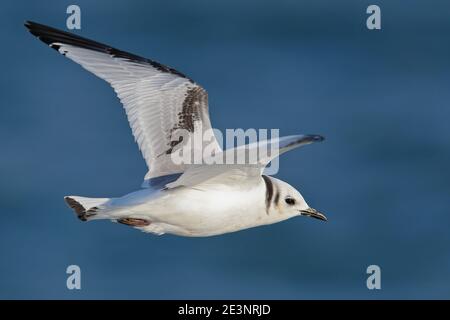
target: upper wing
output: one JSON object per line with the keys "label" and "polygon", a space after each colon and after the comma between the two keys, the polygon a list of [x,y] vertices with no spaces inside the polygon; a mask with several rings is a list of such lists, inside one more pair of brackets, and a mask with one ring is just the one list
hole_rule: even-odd
{"label": "upper wing", "polygon": [[[282,154],[295,148],[316,142],[324,141],[323,137],[319,135],[293,135],[284,137],[261,141],[229,149],[218,155],[217,159],[221,159],[222,164],[199,165],[192,165],[188,166],[185,172],[176,180],[167,184],[166,187],[171,188],[179,186],[195,186],[207,184],[210,186],[216,184],[228,184],[233,182],[238,182],[241,184],[250,183],[255,178],[259,178],[266,165],[272,160]],[[225,159],[234,159],[234,164],[227,163]]]}
{"label": "upper wing", "polygon": [[[227,163],[227,159],[234,159],[236,164],[256,165],[263,168],[273,159],[286,152],[299,147],[316,142],[320,142],[324,140],[324,137],[319,135],[292,135],[283,137],[270,139],[239,146],[235,148],[225,150],[220,154],[214,157],[219,157],[223,163]],[[209,162],[210,164],[213,158],[208,158],[204,160]]]}
{"label": "upper wing", "polygon": [[[176,146],[182,142],[188,143],[182,139],[188,134],[188,140],[200,131],[202,135],[206,130],[212,130],[208,112],[208,99],[207,92],[193,81],[178,71],[154,61],[115,49],[109,46],[43,25],[32,22],[26,22],[26,26],[32,34],[65,56],[79,64],[84,68],[106,81],[112,86],[124,106],[133,133],[149,169],[145,179],[184,171],[185,165],[174,163],[171,159],[171,154]],[[221,148],[214,137],[207,143],[217,153],[221,152]],[[189,147],[184,148],[189,151]]]}

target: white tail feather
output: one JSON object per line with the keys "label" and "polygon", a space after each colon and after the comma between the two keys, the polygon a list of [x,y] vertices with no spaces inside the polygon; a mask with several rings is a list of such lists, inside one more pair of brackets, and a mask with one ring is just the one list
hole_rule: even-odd
{"label": "white tail feather", "polygon": [[76,196],[66,196],[64,198],[69,207],[71,207],[75,212],[80,220],[87,221],[89,217],[95,216],[99,212],[103,210],[107,207],[107,203],[111,198],[92,198]]}

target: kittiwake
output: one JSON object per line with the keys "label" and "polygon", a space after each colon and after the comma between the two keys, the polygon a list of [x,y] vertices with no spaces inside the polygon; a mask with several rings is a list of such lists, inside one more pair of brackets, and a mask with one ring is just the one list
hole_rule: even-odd
{"label": "kittiwake", "polygon": [[[189,139],[201,130],[203,132],[212,128],[209,116],[207,91],[181,72],[157,62],[66,32],[33,22],[25,22],[26,26],[32,34],[57,51],[110,84],[123,104],[134,136],[149,169],[141,189],[117,198],[92,198],[77,196],[66,196],[65,201],[75,212],[78,218],[83,221],[106,219],[124,224],[152,234],[172,234],[181,236],[200,237],[218,235],[258,226],[271,224],[298,216],[307,216],[326,221],[326,216],[309,206],[299,191],[287,183],[271,176],[264,175],[263,171],[269,162],[283,153],[297,147],[324,140],[321,135],[296,135],[267,140],[266,145],[277,144],[277,151],[267,156],[259,156],[255,161],[242,164],[202,164],[176,163],[171,157],[182,140],[173,136],[179,130],[186,131]],[[225,155],[231,151],[251,151],[258,146],[250,144],[223,151],[214,137],[207,143],[213,155]]]}

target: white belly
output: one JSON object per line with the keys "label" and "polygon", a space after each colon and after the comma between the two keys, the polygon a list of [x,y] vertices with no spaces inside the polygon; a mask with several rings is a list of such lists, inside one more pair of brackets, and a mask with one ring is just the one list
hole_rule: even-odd
{"label": "white belly", "polygon": [[266,213],[264,201],[265,187],[261,184],[249,190],[244,190],[232,187],[202,190],[183,187],[163,192],[157,197],[146,202],[132,207],[133,217],[150,219],[151,225],[139,229],[144,231],[161,234],[168,233],[185,236],[205,236],[216,235],[274,222]]}

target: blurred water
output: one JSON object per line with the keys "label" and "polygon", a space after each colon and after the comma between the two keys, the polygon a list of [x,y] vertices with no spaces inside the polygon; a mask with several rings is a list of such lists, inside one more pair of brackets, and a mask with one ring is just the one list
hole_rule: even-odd
{"label": "blurred water", "polygon": [[[209,91],[212,122],[216,128],[281,128],[281,134],[321,133],[327,141],[282,155],[278,177],[299,188],[309,203],[327,214],[328,224],[300,217],[274,225],[211,238],[155,237],[111,222],[80,223],[63,203],[63,195],[119,196],[139,187],[147,168],[135,144],[121,105],[107,84],[50,50],[26,32],[22,22],[29,19],[64,29],[66,7],[73,2],[58,1],[29,2],[18,0],[2,2],[0,35],[2,40],[1,60],[0,155],[0,298],[290,298],[450,298],[449,209],[450,179],[449,73],[450,67],[450,4],[445,1],[407,1],[376,1],[382,10],[382,31],[368,31],[365,26],[367,1],[224,1],[220,3],[203,0],[181,1],[76,1],[82,11],[82,35],[166,63],[189,75]],[[366,267],[372,263],[382,266],[382,291],[369,291],[366,287]],[[65,268],[70,264],[82,267],[82,291],[67,291]]]}

